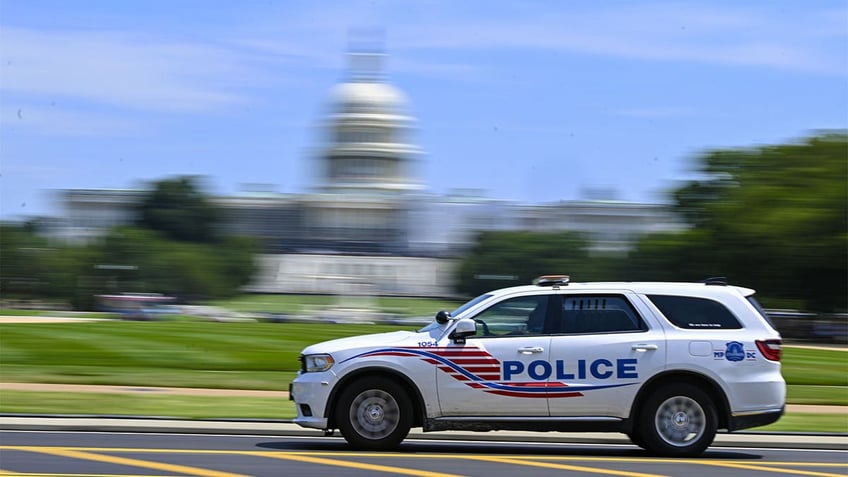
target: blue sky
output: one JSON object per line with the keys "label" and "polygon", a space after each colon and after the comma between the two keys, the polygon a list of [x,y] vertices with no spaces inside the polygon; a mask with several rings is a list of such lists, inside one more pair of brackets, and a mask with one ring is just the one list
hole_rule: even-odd
{"label": "blue sky", "polygon": [[235,194],[247,184],[270,184],[279,192],[308,192],[315,183],[314,151],[332,87],[344,78],[350,29],[375,28],[384,30],[388,80],[408,95],[411,113],[419,120],[415,140],[425,153],[414,172],[432,193],[444,193],[456,189],[483,189],[488,197],[536,203],[583,198],[589,189],[612,188],[619,200],[664,202],[666,191],[691,175],[692,158],[706,149],[789,142],[823,129],[848,129],[848,2],[749,1],[680,2],[462,1],[441,0],[374,1],[26,0],[1,0],[0,15],[0,219],[61,213],[50,191],[71,188],[124,188],[175,175],[204,175],[211,194]]}

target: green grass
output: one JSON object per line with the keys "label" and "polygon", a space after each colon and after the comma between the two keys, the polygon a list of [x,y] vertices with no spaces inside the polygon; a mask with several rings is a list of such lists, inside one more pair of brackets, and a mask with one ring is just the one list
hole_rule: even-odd
{"label": "green grass", "polygon": [[805,385],[791,384],[787,386],[787,402],[793,404],[818,405],[839,405],[848,406],[848,386],[825,386]]}
{"label": "green grass", "polygon": [[844,414],[821,414],[799,413],[787,413],[777,422],[766,426],[749,429],[745,431],[782,432],[806,432],[829,433],[848,433],[848,415]]}
{"label": "green grass", "polygon": [[1,390],[0,395],[0,413],[19,413],[53,415],[57,414],[72,415],[147,416],[199,419],[206,418],[228,419],[233,418],[290,419],[295,416],[294,403],[286,399],[267,397],[219,396],[190,396],[167,394],[154,394],[141,392],[116,394],[110,393],[79,393],[16,391]]}
{"label": "green grass", "polygon": [[782,374],[788,383],[796,385],[842,386],[848,386],[848,350],[814,349],[788,346],[784,346],[784,351],[782,361]]}
{"label": "green grass", "polygon": [[0,381],[171,386],[284,390],[298,368],[297,356],[305,346],[323,340],[361,334],[414,328],[376,325],[173,322],[103,322],[34,324],[0,324]]}
{"label": "green grass", "polygon": [[[305,346],[329,339],[362,334],[417,328],[413,326],[284,323],[228,323],[185,321],[136,322],[121,321],[100,321],[77,323],[0,323],[0,382],[23,382],[224,388],[237,389],[286,390],[298,367],[297,356]],[[293,408],[286,414],[260,415],[264,406],[270,406],[267,398],[227,398],[232,404],[218,406],[214,397],[165,396],[144,394],[124,399],[111,394],[95,398],[89,394],[31,393],[2,391],[1,412],[99,413],[130,414],[165,414],[186,417],[292,417]],[[786,346],[783,360],[783,373],[789,384],[787,401],[791,404],[815,404],[848,405],[848,351],[798,348]],[[827,419],[817,415],[798,417],[789,415],[776,424],[778,430],[818,430],[843,426],[848,418],[842,415]],[[289,406],[288,400],[272,400],[276,406]],[[246,414],[229,410],[236,405]]]}
{"label": "green grass", "polygon": [[[361,334],[416,328],[412,326],[345,324],[270,323],[220,323],[181,321],[144,322],[104,321],[77,323],[0,323],[0,380],[9,381],[109,384],[203,386],[221,388],[282,389],[298,367],[297,356],[306,345],[330,339]],[[848,382],[848,351],[786,347],[783,362],[783,373],[790,386],[802,385],[791,393],[792,398],[801,399],[796,403],[846,403]]]}

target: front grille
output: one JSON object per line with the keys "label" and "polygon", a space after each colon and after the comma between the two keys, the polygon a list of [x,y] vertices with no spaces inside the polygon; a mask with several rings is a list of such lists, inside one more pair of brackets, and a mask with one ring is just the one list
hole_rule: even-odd
{"label": "front grille", "polygon": [[301,373],[306,373],[306,366],[305,359],[304,355],[300,355],[298,358],[298,359],[300,363],[300,369]]}

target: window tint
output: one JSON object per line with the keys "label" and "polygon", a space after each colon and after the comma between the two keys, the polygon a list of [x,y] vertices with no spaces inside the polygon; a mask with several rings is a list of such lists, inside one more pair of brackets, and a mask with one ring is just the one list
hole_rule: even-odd
{"label": "window tint", "polygon": [[747,297],[748,302],[751,304],[764,319],[773,330],[777,330],[777,328],[770,316],[766,312],[754,297],[753,295]]}
{"label": "window tint", "polygon": [[548,295],[538,295],[534,296],[517,297],[505,300],[494,305],[474,317],[478,324],[478,330],[477,337],[492,336],[525,335],[535,335],[542,334],[548,306]]}
{"label": "window tint", "polygon": [[583,295],[577,296],[570,295],[563,296],[562,311],[556,333],[592,333],[641,331],[646,329],[642,320],[624,296],[616,295]]}
{"label": "window tint", "polygon": [[671,323],[678,327],[688,329],[742,329],[741,324],[728,308],[719,302],[704,298],[680,296],[650,295],[648,297]]}
{"label": "window tint", "polygon": [[469,301],[462,305],[451,313],[451,317],[457,317],[462,313],[469,309],[475,305],[493,296],[489,294],[483,294]]}

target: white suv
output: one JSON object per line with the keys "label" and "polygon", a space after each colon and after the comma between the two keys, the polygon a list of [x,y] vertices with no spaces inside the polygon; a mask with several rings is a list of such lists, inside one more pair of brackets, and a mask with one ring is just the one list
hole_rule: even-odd
{"label": "white suv", "polygon": [[457,430],[608,431],[626,433],[635,444],[661,455],[688,456],[700,454],[712,443],[717,429],[737,430],[776,422],[785,410],[785,383],[780,373],[781,338],[753,297],[754,290],[728,285],[724,279],[711,279],[701,283],[569,283],[567,276],[546,276],[529,285],[498,290],[479,296],[451,313],[440,311],[433,323],[416,332],[402,331],[334,340],[306,347],[301,356],[301,371],[290,387],[297,411],[296,424],[329,432],[337,427],[352,446],[369,450],[396,447],[414,426],[426,431]]}

